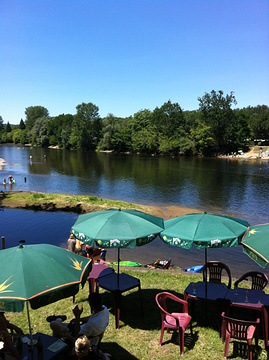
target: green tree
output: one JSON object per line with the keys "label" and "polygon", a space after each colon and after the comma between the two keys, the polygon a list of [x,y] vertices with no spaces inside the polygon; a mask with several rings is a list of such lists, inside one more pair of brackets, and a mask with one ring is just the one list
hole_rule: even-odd
{"label": "green tree", "polygon": [[9,122],[7,122],[6,127],[6,132],[9,133],[10,133],[12,129],[11,130],[11,126]]}
{"label": "green tree", "polygon": [[33,127],[30,132],[32,136],[32,142],[39,146],[46,147],[49,145],[49,137],[48,126],[49,118],[45,117],[41,117],[37,119],[36,119],[35,123]]}
{"label": "green tree", "polygon": [[153,115],[151,111],[147,109],[138,112],[134,114],[133,118],[130,119],[131,141],[132,150],[136,152],[145,153],[156,153],[158,150],[158,135],[157,126],[153,124]]}
{"label": "green tree", "polygon": [[23,119],[20,120],[19,129],[24,130],[25,128],[25,124],[23,120]]}
{"label": "green tree", "polygon": [[108,114],[107,117],[106,117],[101,120],[102,128],[101,135],[102,133],[101,138],[98,145],[98,150],[112,150],[113,146],[112,143],[112,139],[115,133],[116,132],[120,131],[121,127],[121,119],[117,118],[112,114]]}
{"label": "green tree", "polygon": [[195,147],[194,154],[210,156],[214,153],[215,146],[215,142],[212,136],[212,134],[211,127],[198,120],[196,126],[191,129],[191,138],[193,139],[194,143],[194,149]]}
{"label": "green tree", "polygon": [[123,121],[123,125],[122,126],[119,130],[114,133],[111,139],[112,149],[117,152],[129,152],[131,149],[131,134],[130,130],[128,126],[128,122]]}
{"label": "green tree", "polygon": [[42,117],[43,118],[47,118],[49,117],[49,113],[47,109],[45,107],[41,106],[32,106],[25,109],[25,113],[26,117],[25,124],[27,130],[31,130],[33,127],[37,119]]}
{"label": "green tree", "polygon": [[254,109],[252,109],[250,119],[249,126],[250,124],[251,137],[254,139],[269,139],[269,107],[265,105],[261,106],[259,106],[255,108],[255,112],[253,111]]}
{"label": "green tree", "polygon": [[71,145],[75,148],[86,149],[94,149],[99,141],[101,129],[101,120],[99,114],[99,108],[95,105],[91,103],[82,103],[76,107],[77,111],[76,115],[74,117],[72,132],[70,137],[70,141]]}
{"label": "green tree", "polygon": [[149,126],[133,134],[132,135],[132,149],[137,152],[144,153],[156,153],[157,151],[158,137],[156,130],[153,126]]}
{"label": "green tree", "polygon": [[21,143],[22,136],[23,132],[23,130],[19,129],[15,129],[17,130],[13,130],[12,133],[12,139],[14,144]]}
{"label": "green tree", "polygon": [[69,146],[69,138],[71,134],[74,116],[70,114],[61,114],[60,116],[54,117],[49,118],[48,125],[47,123],[48,128],[49,142],[50,145],[58,145],[61,147],[68,148]]}
{"label": "green tree", "polygon": [[2,116],[0,116],[0,131],[4,129],[3,120]]}
{"label": "green tree", "polygon": [[182,109],[178,103],[173,103],[172,104],[170,100],[163,104],[160,108],[156,107],[153,112],[152,122],[156,127],[158,132],[168,137],[172,135],[176,135],[177,131],[181,131],[182,128],[185,129],[185,121]]}
{"label": "green tree", "polygon": [[229,142],[231,141],[230,136],[235,118],[235,114],[231,108],[232,104],[237,104],[233,91],[228,95],[224,96],[223,91],[220,90],[217,92],[213,89],[210,94],[206,92],[202,98],[198,97],[199,105],[199,109],[201,113],[201,120],[207,125],[211,126],[212,133],[215,143],[215,153],[225,153],[230,146]]}

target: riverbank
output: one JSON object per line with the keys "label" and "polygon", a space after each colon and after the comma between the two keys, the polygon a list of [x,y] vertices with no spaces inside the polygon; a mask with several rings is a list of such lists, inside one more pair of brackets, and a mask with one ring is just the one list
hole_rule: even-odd
{"label": "riverbank", "polygon": [[70,212],[79,214],[112,208],[119,208],[124,209],[131,208],[164,218],[164,219],[168,219],[190,213],[197,213],[201,212],[200,210],[186,207],[176,206],[152,206],[129,203],[121,201],[116,201],[107,199],[103,199],[92,196],[57,194],[21,191],[17,192],[13,191],[0,192],[0,206],[3,207],[17,209],[22,209],[38,211],[47,211]]}

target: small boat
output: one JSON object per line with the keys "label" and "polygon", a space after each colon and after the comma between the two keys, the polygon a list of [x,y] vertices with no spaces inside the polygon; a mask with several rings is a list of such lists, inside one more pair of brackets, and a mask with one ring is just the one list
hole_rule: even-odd
{"label": "small boat", "polygon": [[197,266],[185,268],[181,269],[184,271],[194,273],[201,272],[201,271],[203,267],[204,266],[199,266],[201,265]]}

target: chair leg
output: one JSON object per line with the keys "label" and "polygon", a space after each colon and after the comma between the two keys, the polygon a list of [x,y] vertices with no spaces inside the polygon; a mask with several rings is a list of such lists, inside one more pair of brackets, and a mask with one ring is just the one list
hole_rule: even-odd
{"label": "chair leg", "polygon": [[179,328],[179,341],[180,351],[180,355],[183,356],[184,352],[184,330],[183,332],[182,328]]}
{"label": "chair leg", "polygon": [[161,330],[161,334],[159,344],[160,347],[162,344],[164,330],[164,326],[162,324]]}
{"label": "chair leg", "polygon": [[224,357],[227,358],[228,351],[230,339],[230,335],[228,334],[226,334],[225,344]]}
{"label": "chair leg", "polygon": [[191,320],[189,326],[190,324],[190,332],[193,337],[193,330],[192,326],[192,322]]}
{"label": "chair leg", "polygon": [[252,340],[249,340],[247,343],[247,348],[248,360],[252,360],[253,356]]}

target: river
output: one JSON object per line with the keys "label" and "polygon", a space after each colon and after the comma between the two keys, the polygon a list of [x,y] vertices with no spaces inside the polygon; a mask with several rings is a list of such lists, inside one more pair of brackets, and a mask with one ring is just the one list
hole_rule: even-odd
{"label": "river", "polygon": [[[0,158],[4,158],[7,164],[0,173],[2,178],[12,174],[16,181],[11,190],[19,190],[89,195],[141,204],[156,205],[163,207],[170,205],[184,206],[215,213],[233,215],[246,220],[252,225],[268,222],[269,160],[220,159],[212,158],[180,158],[100,153],[10,146],[0,145]],[[28,243],[46,242],[65,247],[70,228],[77,218],[76,214],[36,212],[3,208],[0,214],[0,235],[6,237],[7,246],[15,246],[22,238]],[[121,251],[121,259],[139,261],[143,264],[149,263],[159,258],[171,258],[174,268],[203,264],[204,252],[200,250],[187,250],[174,248],[157,239],[142,248]],[[233,276],[237,276],[250,269],[261,269],[242,252],[242,247],[228,249],[209,249],[207,258],[221,260],[231,267]],[[116,260],[116,251],[108,249],[108,260]],[[9,186],[2,186],[2,191],[9,190]]]}

